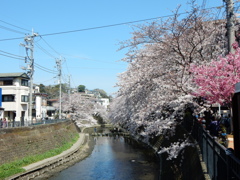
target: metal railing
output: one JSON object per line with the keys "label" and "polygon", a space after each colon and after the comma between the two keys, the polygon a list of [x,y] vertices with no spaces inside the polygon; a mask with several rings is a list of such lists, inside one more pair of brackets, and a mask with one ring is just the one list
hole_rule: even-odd
{"label": "metal railing", "polygon": [[[69,120],[70,119],[48,119],[46,120],[40,120],[35,122],[31,124],[32,123],[24,122],[24,123],[20,121],[14,122],[7,122],[7,123],[6,127],[3,128],[7,128],[20,127],[29,126],[33,126],[45,124],[51,124],[55,123],[62,122]],[[1,126],[0,128],[2,128]]]}
{"label": "metal railing", "polygon": [[235,180],[240,179],[240,160],[234,156],[234,152],[229,148],[227,148],[217,142],[217,138],[210,135],[208,131],[204,128],[202,124],[199,124],[196,120],[192,120],[192,124],[190,128],[189,123],[183,125],[187,125],[186,129],[191,132],[192,137],[197,141],[201,150],[202,158],[207,167],[207,171],[211,179],[216,180]]}
{"label": "metal railing", "polygon": [[42,120],[38,122],[31,124],[34,126],[35,125],[48,124],[52,124],[60,122],[63,122],[68,120],[70,119],[49,119],[45,120]]}

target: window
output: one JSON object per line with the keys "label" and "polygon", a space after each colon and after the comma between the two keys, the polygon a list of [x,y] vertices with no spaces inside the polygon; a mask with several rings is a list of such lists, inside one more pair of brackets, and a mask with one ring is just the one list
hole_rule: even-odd
{"label": "window", "polygon": [[6,86],[13,85],[13,81],[11,80],[6,80],[4,81],[0,81],[0,86]]}
{"label": "window", "polygon": [[2,97],[2,101],[5,102],[14,102],[15,96],[13,95],[3,95]]}
{"label": "window", "polygon": [[2,86],[6,86],[13,85],[13,78],[9,77],[11,78],[5,77],[7,78],[1,77],[0,80],[0,85]]}
{"label": "window", "polygon": [[3,85],[6,85],[4,86],[9,85],[13,85],[13,81],[11,80],[5,80],[4,82],[3,80]]}
{"label": "window", "polygon": [[24,86],[28,86],[28,80],[24,79],[21,80],[21,85]]}
{"label": "window", "polygon": [[22,95],[21,98],[21,102],[28,102],[28,96],[26,95]]}

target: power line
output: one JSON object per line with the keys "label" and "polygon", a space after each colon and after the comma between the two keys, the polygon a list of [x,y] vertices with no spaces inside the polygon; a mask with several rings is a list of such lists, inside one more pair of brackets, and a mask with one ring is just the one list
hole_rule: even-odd
{"label": "power line", "polygon": [[23,32],[21,32],[7,27],[3,26],[0,25],[0,28],[13,32],[21,34],[26,34]]}
{"label": "power line", "polygon": [[[112,27],[117,26],[123,25],[136,23],[141,22],[153,20],[158,19],[165,18],[169,17],[174,16],[173,14],[171,15],[162,16],[158,17],[145,19],[133,21],[126,22],[114,24],[102,26],[95,27],[82,29],[66,31],[53,33],[46,34],[40,35],[43,36],[47,36],[63,34],[72,33],[76,32],[92,30],[97,29]],[[23,37],[19,38],[16,38],[2,39],[0,41],[5,41],[9,40],[22,39]],[[188,14],[190,12],[185,12],[183,13],[178,13],[178,15]],[[218,7],[211,7],[209,8],[204,9],[207,10],[216,8],[220,8]]]}
{"label": "power line", "polygon": [[106,68],[99,68],[85,67],[68,67],[71,68],[84,69],[96,69],[109,70],[123,70],[121,69]]}
{"label": "power line", "polygon": [[43,36],[40,36],[43,41],[57,54],[61,56],[61,54],[56,51],[50,44],[46,42],[46,40],[41,37]]}
{"label": "power line", "polygon": [[47,69],[45,70],[51,71],[57,73],[57,71],[52,70],[40,65],[41,64],[34,63],[37,65],[42,68]]}
{"label": "power line", "polygon": [[[41,35],[42,36],[48,36],[61,34],[72,33],[76,32],[85,31],[97,29],[112,27],[117,26],[128,24],[138,23],[139,22],[148,21],[152,20],[165,18],[169,17],[174,16],[173,14],[171,15],[162,16],[158,17],[145,19],[133,21],[126,22],[114,24],[102,26],[95,27],[83,29],[74,30],[61,32],[52,33]],[[185,12],[183,13],[178,13],[178,15],[188,14],[190,12]],[[212,8],[208,8],[204,9],[207,10],[215,8],[220,8],[218,7],[210,7]]]}
{"label": "power line", "polygon": [[35,64],[35,67],[45,72],[53,74],[58,74],[53,72],[47,71],[47,70],[42,68]]}
{"label": "power line", "polygon": [[0,22],[3,22],[4,23],[12,26],[26,31],[30,32],[32,32],[28,30],[15,25],[9,23],[2,20],[0,20]]}
{"label": "power line", "polygon": [[57,71],[52,70],[42,66],[36,63],[35,62],[36,67],[38,67],[40,69],[46,71],[44,72],[54,73],[52,74],[57,74]]}
{"label": "power line", "polygon": [[56,78],[57,77],[53,77],[53,78],[47,80],[41,81],[36,82],[36,84],[40,83],[41,85],[41,83],[50,81]]}
{"label": "power line", "polygon": [[55,59],[55,57],[45,49],[37,43],[35,43],[38,48],[40,49],[46,54],[51,57]]}
{"label": "power line", "polygon": [[103,63],[112,64],[124,65],[125,64],[120,64],[117,62],[101,61],[92,59],[83,57],[69,55],[65,54],[65,55],[69,57],[78,59],[87,60],[99,62]]}
{"label": "power line", "polygon": [[2,39],[0,41],[6,41],[10,40],[23,39],[25,37],[17,37],[19,38],[14,38]]}
{"label": "power line", "polygon": [[26,57],[17,55],[10,53],[9,53],[5,51],[0,50],[0,52],[1,52],[11,55],[22,58],[26,59],[24,58]]}
{"label": "power line", "polygon": [[3,54],[0,54],[2,56],[3,56],[15,59],[24,60],[26,59],[24,59],[15,57]]}

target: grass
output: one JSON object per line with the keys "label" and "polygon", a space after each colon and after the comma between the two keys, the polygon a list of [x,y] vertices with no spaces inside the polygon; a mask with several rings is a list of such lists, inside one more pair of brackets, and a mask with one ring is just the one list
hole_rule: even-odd
{"label": "grass", "polygon": [[59,154],[64,151],[68,149],[78,140],[79,136],[77,133],[75,135],[70,142],[68,142],[64,143],[61,147],[48,151],[42,154],[29,156],[24,158],[20,160],[18,160],[8,163],[1,165],[0,166],[0,180],[18,173],[24,172],[25,171],[22,167],[26,166],[35,162],[41,161],[42,160]]}

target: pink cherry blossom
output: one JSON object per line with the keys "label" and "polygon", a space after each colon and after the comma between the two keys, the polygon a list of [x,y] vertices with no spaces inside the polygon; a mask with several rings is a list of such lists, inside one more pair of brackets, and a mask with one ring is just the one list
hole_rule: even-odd
{"label": "pink cherry blossom", "polygon": [[[214,60],[209,63],[205,65],[193,65],[190,70],[193,74],[193,80],[197,86],[197,90],[191,94],[202,97],[212,103],[218,103],[222,104],[226,103],[230,105],[232,96],[235,90],[235,84],[240,81],[240,48],[235,48],[235,53],[231,53],[224,57],[219,57],[218,59]],[[233,45],[236,46],[236,44]]]}

